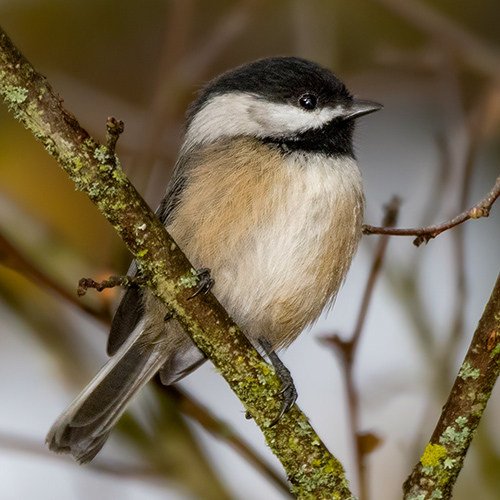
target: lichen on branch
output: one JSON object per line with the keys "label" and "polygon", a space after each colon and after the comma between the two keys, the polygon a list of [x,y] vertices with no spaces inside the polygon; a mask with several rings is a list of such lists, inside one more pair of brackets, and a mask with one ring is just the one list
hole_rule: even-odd
{"label": "lichen on branch", "polygon": [[481,318],[438,423],[422,457],[411,473],[404,486],[404,500],[446,500],[451,498],[453,487],[461,470],[470,444],[476,431],[496,381],[500,373],[500,273],[490,299]]}

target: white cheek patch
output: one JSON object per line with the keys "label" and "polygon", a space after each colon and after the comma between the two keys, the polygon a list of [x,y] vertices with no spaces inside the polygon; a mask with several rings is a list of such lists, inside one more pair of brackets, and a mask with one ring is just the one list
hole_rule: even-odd
{"label": "white cheek patch", "polygon": [[242,135],[250,135],[256,137],[276,137],[289,136],[309,130],[320,128],[336,117],[345,116],[349,110],[340,105],[333,108],[329,107],[312,110],[307,110],[288,104],[272,103],[252,94],[240,93],[231,93],[213,97],[194,117],[187,131],[184,149],[188,149],[196,144],[213,142],[222,137],[232,137]]}
{"label": "white cheek patch", "polygon": [[271,137],[294,134],[304,132],[308,130],[320,128],[335,118],[346,114],[346,109],[339,105],[334,108],[327,108],[311,110],[307,110],[291,105],[266,102],[261,101],[249,108],[249,114],[251,119],[261,126],[262,131],[265,136]]}

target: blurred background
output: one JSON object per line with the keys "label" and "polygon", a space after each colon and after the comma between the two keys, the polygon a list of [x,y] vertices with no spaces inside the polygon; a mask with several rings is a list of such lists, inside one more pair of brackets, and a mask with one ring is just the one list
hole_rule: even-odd
{"label": "blurred background", "polygon": [[[309,58],[332,69],[356,95],[384,103],[384,111],[360,120],[355,142],[367,199],[366,224],[380,225],[385,204],[396,194],[402,199],[398,226],[417,227],[443,221],[478,201],[489,191],[499,173],[500,93],[500,3],[494,0],[450,2],[434,0],[246,0],[236,1],[176,0],[124,1],[0,0],[0,23],[18,47],[63,98],[66,106],[95,138],[104,142],[106,117],[115,116],[126,123],[117,149],[124,169],[152,207],[156,208],[170,175],[181,140],[184,111],[201,85],[222,71],[263,56],[294,55]],[[131,257],[109,224],[27,131],[1,105],[0,109],[0,498],[7,500],[155,499],[289,499],[281,466],[267,449],[255,423],[244,418],[243,407],[208,363],[169,391],[150,384],[118,426],[107,445],[91,465],[80,467],[68,457],[50,454],[44,446],[45,435],[55,419],[105,361],[106,333],[117,292],[91,293],[79,300],[74,292],[80,277],[102,278],[126,272]],[[343,462],[353,490],[364,500],[401,498],[401,484],[424,451],[500,268],[500,207],[494,205],[490,218],[465,224],[416,249],[410,237],[390,239],[384,268],[376,285],[353,365],[346,367],[339,352],[320,339],[334,334],[347,341],[352,337],[379,236],[365,236],[336,306],[281,357],[294,376],[299,395],[298,403],[330,450]],[[500,396],[494,392],[455,489],[454,499],[500,499]],[[354,436],[363,436],[358,454]],[[348,390],[356,403],[346,403]]]}

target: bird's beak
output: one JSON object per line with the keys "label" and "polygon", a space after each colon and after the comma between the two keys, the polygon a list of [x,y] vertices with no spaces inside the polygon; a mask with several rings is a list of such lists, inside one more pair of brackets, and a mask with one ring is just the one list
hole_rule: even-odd
{"label": "bird's beak", "polygon": [[346,113],[343,118],[347,120],[358,118],[365,115],[375,112],[382,109],[384,105],[368,100],[364,100],[354,99],[351,106],[346,110]]}

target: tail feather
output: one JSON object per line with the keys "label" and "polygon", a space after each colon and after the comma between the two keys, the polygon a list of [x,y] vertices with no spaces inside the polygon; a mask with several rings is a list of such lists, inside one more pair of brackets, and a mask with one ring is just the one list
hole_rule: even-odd
{"label": "tail feather", "polygon": [[105,443],[113,427],[124,412],[128,404],[135,394],[149,381],[165,362],[168,356],[162,343],[142,342],[143,325],[139,323],[133,333],[84,390],[69,406],[54,424],[48,434],[46,440],[51,450],[60,453],[70,453],[80,463],[86,463],[93,459]]}

